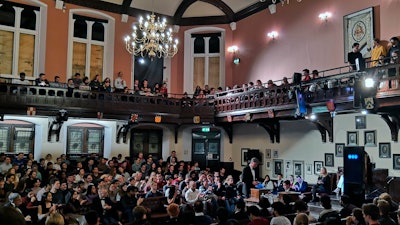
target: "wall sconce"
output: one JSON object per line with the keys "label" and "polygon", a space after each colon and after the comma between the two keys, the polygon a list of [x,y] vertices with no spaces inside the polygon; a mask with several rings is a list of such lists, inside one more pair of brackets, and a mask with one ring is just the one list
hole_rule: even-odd
{"label": "wall sconce", "polygon": [[319,17],[320,19],[325,21],[326,23],[328,20],[332,15],[330,12],[325,12],[320,14],[319,13]]}
{"label": "wall sconce", "polygon": [[270,32],[266,35],[273,40],[275,40],[278,36],[279,35],[278,32],[274,31]]}
{"label": "wall sconce", "polygon": [[227,51],[234,54],[233,62],[236,66],[237,65],[240,63],[240,59],[237,54],[238,54],[238,50],[239,50],[237,46],[230,46],[230,48],[229,46],[227,50],[229,50]]}

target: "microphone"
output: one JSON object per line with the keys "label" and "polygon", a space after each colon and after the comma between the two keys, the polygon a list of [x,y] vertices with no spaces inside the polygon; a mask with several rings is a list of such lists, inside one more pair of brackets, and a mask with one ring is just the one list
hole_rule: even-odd
{"label": "microphone", "polygon": [[392,181],[396,179],[395,177],[391,177],[387,182],[387,184],[390,184]]}

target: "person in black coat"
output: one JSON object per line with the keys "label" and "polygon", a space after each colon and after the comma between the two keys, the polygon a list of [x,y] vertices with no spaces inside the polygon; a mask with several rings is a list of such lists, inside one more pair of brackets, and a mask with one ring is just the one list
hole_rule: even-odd
{"label": "person in black coat", "polygon": [[118,216],[115,204],[114,204],[110,198],[109,198],[107,189],[103,188],[99,190],[100,195],[94,199],[93,200],[93,209],[97,212],[99,213],[101,223],[105,225],[114,225],[118,224],[118,219],[117,221]]}
{"label": "person in black coat", "polygon": [[256,185],[259,184],[258,177],[259,179],[259,172],[258,167],[259,161],[257,158],[253,157],[250,161],[249,165],[248,165],[243,169],[242,176],[242,180],[244,184],[243,189],[243,193],[247,196],[245,197],[250,197],[250,190],[251,188],[255,188]]}

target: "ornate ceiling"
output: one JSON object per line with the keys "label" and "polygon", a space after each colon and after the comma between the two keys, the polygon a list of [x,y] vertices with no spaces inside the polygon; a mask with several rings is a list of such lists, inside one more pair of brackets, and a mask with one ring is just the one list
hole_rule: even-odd
{"label": "ornate ceiling", "polygon": [[195,25],[218,24],[224,24],[238,21],[262,10],[267,9],[269,4],[272,4],[270,0],[64,0],[64,2],[87,7],[99,10],[107,11],[120,14],[126,14],[135,17],[147,14],[150,12],[154,12],[159,15],[165,16],[172,24],[179,25]]}

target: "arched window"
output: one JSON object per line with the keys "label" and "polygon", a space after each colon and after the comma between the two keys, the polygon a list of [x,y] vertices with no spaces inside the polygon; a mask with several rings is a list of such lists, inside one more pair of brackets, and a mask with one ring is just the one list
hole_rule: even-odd
{"label": "arched window", "polygon": [[71,77],[76,73],[80,73],[82,77],[87,76],[91,80],[98,74],[103,80],[105,74],[109,75],[113,73],[113,64],[114,32],[115,22],[113,18],[109,16],[96,11],[79,9],[70,10],[70,21],[69,44],[71,51],[68,52],[68,65],[67,72]]}
{"label": "arched window", "polygon": [[31,153],[34,154],[34,141],[35,133],[34,124],[22,121],[16,121],[12,120],[8,121],[0,122],[0,153],[11,154],[15,154],[22,153],[27,154]]}
{"label": "arched window", "polygon": [[225,66],[224,62],[225,56],[224,54],[225,32],[222,28],[206,27],[192,29],[185,32],[185,44],[184,83],[184,91],[191,93],[193,93],[196,86],[200,86],[203,89],[206,84],[210,87],[218,88],[220,86],[225,86]]}
{"label": "arched window", "polygon": [[41,15],[47,13],[47,10],[43,4],[43,3],[38,4],[39,6],[26,5],[3,0],[0,6],[0,44],[0,52],[3,52],[0,56],[0,68],[1,74],[14,75],[16,76],[20,72],[25,72],[27,76],[37,76],[39,71],[44,65],[44,60],[40,61],[39,58],[43,55],[42,50],[45,46],[41,46],[40,35],[46,32],[42,28],[43,21]]}
{"label": "arched window", "polygon": [[74,157],[81,157],[79,156],[95,153],[99,155],[104,155],[104,127],[99,125],[93,124],[75,124],[67,128],[67,155]]}

